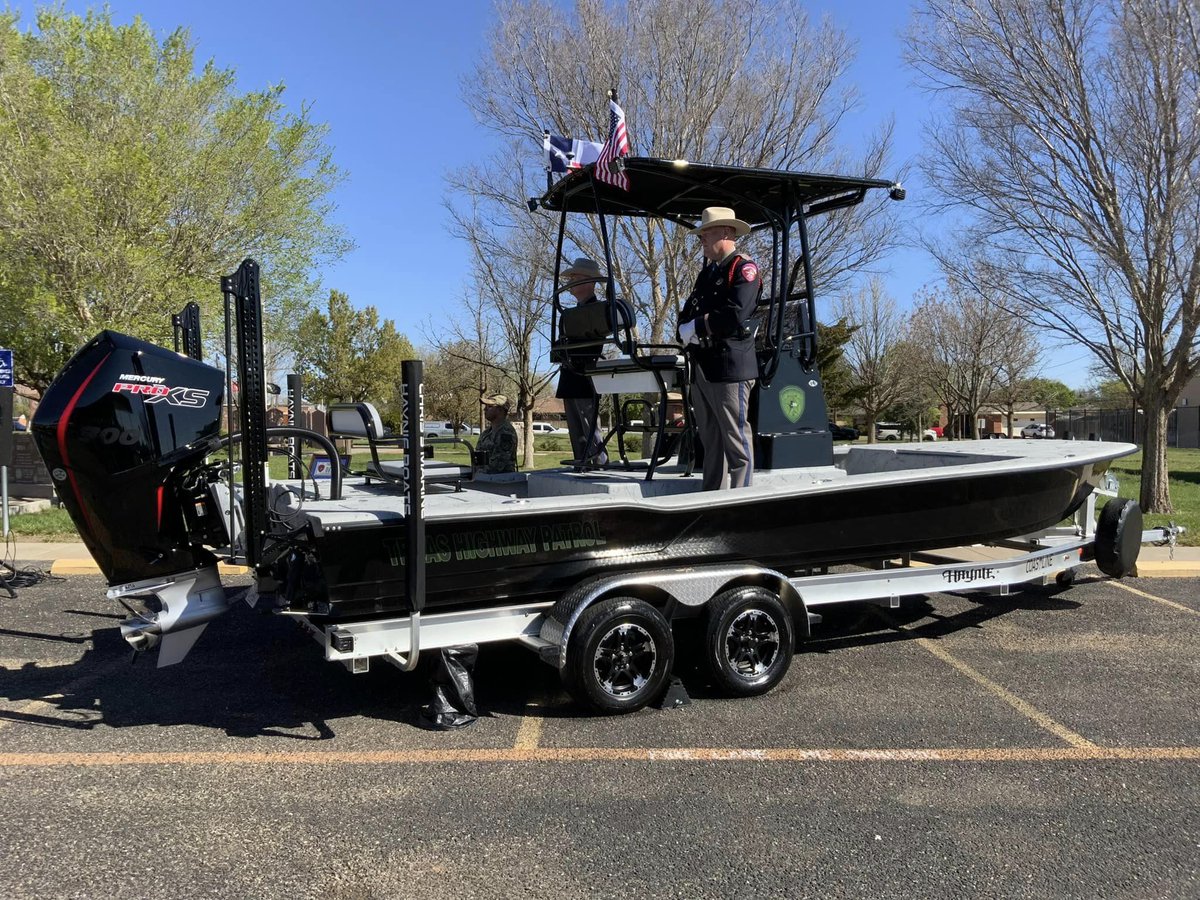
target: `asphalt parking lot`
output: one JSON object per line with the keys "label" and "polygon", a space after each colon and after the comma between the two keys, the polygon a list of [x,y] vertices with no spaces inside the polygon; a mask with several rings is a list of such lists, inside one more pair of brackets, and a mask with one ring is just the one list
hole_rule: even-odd
{"label": "asphalt parking lot", "polygon": [[132,665],[100,578],[78,577],[28,587],[0,607],[0,897],[610,897],[810,896],[1197,897],[1200,893],[1200,582],[1192,579],[1085,581],[1066,591],[1037,587],[1005,598],[942,594],[909,600],[899,609],[849,608],[829,612],[777,691],[752,701],[715,698],[695,671],[683,672],[694,701],[684,708],[608,719],[584,716],[561,691],[554,672],[517,647],[484,647],[476,673],[479,697],[489,716],[459,733],[428,732],[412,724],[424,681],[381,665],[359,676],[328,662],[294,623],[240,607],[211,625],[184,664],[158,671],[147,657]]}

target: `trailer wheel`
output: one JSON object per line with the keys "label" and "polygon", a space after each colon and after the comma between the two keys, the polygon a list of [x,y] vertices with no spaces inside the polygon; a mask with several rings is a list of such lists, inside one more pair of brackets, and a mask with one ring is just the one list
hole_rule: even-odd
{"label": "trailer wheel", "polygon": [[707,666],[716,683],[725,691],[735,696],[755,696],[771,690],[786,674],[793,656],[795,641],[792,618],[776,594],[764,588],[751,586],[732,589],[719,595],[709,602],[705,654]]}
{"label": "trailer wheel", "polygon": [[636,711],[655,699],[664,689],[674,662],[674,644],[670,626],[659,611],[644,601],[631,598],[614,597],[599,602],[584,612],[569,639],[563,681],[568,691],[580,703],[604,713],[616,714]]}
{"label": "trailer wheel", "polygon": [[1134,572],[1141,545],[1143,521],[1141,509],[1134,500],[1127,498],[1113,498],[1104,506],[1097,520],[1095,543],[1095,561],[1099,569],[1105,574],[1115,578],[1121,578]]}

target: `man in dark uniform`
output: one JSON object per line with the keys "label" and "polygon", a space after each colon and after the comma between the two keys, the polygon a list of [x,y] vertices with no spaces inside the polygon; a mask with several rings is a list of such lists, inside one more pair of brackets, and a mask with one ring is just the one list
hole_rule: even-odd
{"label": "man in dark uniform", "polygon": [[[600,465],[607,463],[607,456],[603,449],[603,439],[598,420],[598,399],[591,378],[564,364],[561,368],[555,397],[563,399],[572,451],[574,460]],[[580,257],[560,274],[562,289],[570,292],[580,306],[597,301],[596,286],[603,278],[599,265],[589,258]],[[576,369],[597,360],[599,352],[570,354]]]}
{"label": "man in dark uniform", "polygon": [[711,207],[703,210],[700,225],[690,233],[699,235],[707,264],[698,276],[694,289],[679,316],[679,335],[691,354],[693,387],[691,395],[699,438],[704,451],[703,490],[750,487],[753,473],[753,441],[748,415],[750,392],[758,373],[753,336],[748,324],[761,291],[761,277],[754,261],[737,253],[735,240],[751,232],[748,223],[738,219],[731,208]]}

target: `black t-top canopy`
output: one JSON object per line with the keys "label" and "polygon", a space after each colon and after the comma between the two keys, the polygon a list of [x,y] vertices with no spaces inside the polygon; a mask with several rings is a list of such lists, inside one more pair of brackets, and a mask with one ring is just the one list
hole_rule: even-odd
{"label": "black t-top canopy", "polygon": [[576,170],[557,181],[538,202],[546,210],[631,216],[660,217],[691,225],[698,220],[703,209],[712,205],[733,207],[740,218],[755,227],[778,226],[801,209],[807,216],[861,202],[868,189],[878,188],[902,191],[897,184],[884,180],[767,169],[697,164],[686,161],[626,156],[621,162],[629,179],[630,191],[591,179],[592,165]]}

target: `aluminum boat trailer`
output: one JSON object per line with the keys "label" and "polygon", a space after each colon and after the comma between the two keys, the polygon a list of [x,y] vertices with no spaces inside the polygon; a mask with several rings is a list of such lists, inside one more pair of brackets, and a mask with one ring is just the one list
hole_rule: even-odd
{"label": "aluminum boat trailer", "polygon": [[[652,703],[665,691],[675,653],[670,622],[705,617],[704,658],[715,683],[729,695],[750,696],[767,692],[786,675],[797,639],[805,639],[822,620],[821,607],[856,602],[897,609],[903,597],[943,592],[989,592],[1003,597],[1021,585],[1056,583],[1065,589],[1075,581],[1081,563],[1092,561],[1113,578],[1134,573],[1141,544],[1173,545],[1183,529],[1174,525],[1142,531],[1140,511],[1134,501],[1113,500],[1097,524],[1095,493],[1075,515],[1075,524],[998,543],[975,546],[986,552],[1009,551],[1003,558],[951,559],[946,553],[926,552],[899,559],[867,561],[850,571],[822,571],[791,575],[748,564],[695,566],[605,575],[584,581],[558,600],[323,625],[302,614],[295,617],[323,647],[326,660],[340,662],[352,673],[367,672],[373,657],[411,672],[421,652],[466,644],[516,641],[556,668],[573,696],[606,713],[628,712]],[[1116,498],[1115,485],[1096,493]]]}

